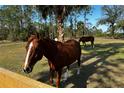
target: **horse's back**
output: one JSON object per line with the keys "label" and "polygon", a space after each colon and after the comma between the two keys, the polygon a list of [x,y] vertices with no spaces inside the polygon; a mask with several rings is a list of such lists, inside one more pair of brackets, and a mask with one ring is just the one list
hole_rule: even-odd
{"label": "horse's back", "polygon": [[[70,65],[73,62],[79,58],[80,58],[80,55],[81,55],[81,47],[80,47],[80,43],[77,41],[76,40],[69,40],[63,43],[58,43],[58,49],[59,51],[58,52],[59,52],[59,56],[62,62],[63,60],[67,62],[69,62]],[[63,59],[61,59],[62,57]],[[69,61],[70,61],[70,62]]]}
{"label": "horse's back", "polygon": [[69,40],[68,40],[64,42],[64,45],[79,45],[79,42],[73,39]]}
{"label": "horse's back", "polygon": [[68,40],[62,44],[62,50],[60,50],[66,53],[64,54],[67,54],[71,56],[76,56],[74,57],[79,56],[80,56],[81,52],[81,50],[80,43],[78,41],[71,39],[72,40]]}
{"label": "horse's back", "polygon": [[66,46],[72,46],[74,48],[80,49],[80,43],[77,41],[72,39],[67,41],[63,44]]}
{"label": "horse's back", "polygon": [[92,36],[87,37],[90,39],[88,40],[94,41],[94,37]]}
{"label": "horse's back", "polygon": [[92,36],[84,36],[80,38],[79,41],[81,42],[82,41],[83,42],[94,41],[94,37]]}

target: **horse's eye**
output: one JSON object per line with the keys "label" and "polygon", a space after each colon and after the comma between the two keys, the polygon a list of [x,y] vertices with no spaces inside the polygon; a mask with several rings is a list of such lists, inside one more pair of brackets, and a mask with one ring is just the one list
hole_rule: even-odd
{"label": "horse's eye", "polygon": [[38,56],[36,53],[35,58]]}
{"label": "horse's eye", "polygon": [[37,57],[38,56],[37,51],[38,53],[38,48],[36,48],[35,53],[35,57]]}

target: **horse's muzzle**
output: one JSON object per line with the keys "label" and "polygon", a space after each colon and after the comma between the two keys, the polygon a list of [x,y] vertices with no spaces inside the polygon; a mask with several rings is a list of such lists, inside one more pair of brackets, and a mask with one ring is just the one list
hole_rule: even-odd
{"label": "horse's muzzle", "polygon": [[25,68],[27,69],[23,69],[24,72],[28,74],[28,73],[32,72],[32,69],[29,67]]}

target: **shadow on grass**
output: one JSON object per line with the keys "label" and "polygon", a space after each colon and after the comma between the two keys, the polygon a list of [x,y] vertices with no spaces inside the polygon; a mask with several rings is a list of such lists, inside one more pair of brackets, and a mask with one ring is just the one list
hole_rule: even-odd
{"label": "shadow on grass", "polygon": [[[77,64],[75,63],[72,65],[71,66],[70,71],[71,75],[66,82],[63,82],[61,78],[61,86],[62,88],[66,87],[79,88],[86,88],[89,83],[93,83],[90,81],[98,82],[99,84],[95,87],[113,87],[105,84],[107,83],[105,82],[104,81],[100,79],[94,80],[89,81],[90,76],[92,76],[94,74],[100,75],[101,73],[103,76],[103,78],[106,78],[112,81],[113,82],[115,83],[113,84],[118,84],[119,87],[123,86],[123,84],[121,84],[116,81],[110,77],[109,76],[107,72],[112,72],[111,69],[107,69],[109,68],[105,67],[109,65],[113,67],[118,67],[118,66],[117,62],[116,64],[109,62],[106,60],[109,56],[114,55],[117,53],[119,53],[118,49],[122,47],[124,47],[122,43],[112,43],[108,44],[104,44],[100,45],[101,44],[96,44],[94,49],[90,48],[92,50],[89,50],[89,48],[85,47],[82,49],[89,51],[90,51],[92,52],[88,55],[83,55],[86,56],[81,59],[83,59],[81,65],[81,71],[79,75],[76,74],[76,72]],[[41,72],[35,75],[36,78],[35,79],[42,82],[49,84],[49,71],[43,71],[45,72]],[[96,60],[85,65],[84,64],[85,61],[92,59],[92,58],[96,58]],[[104,68],[104,71],[97,71],[97,69],[102,69],[100,68]],[[123,62],[124,59],[118,59],[118,61]],[[106,48],[110,48],[108,49],[106,51]],[[98,86],[101,84],[103,86]],[[113,73],[118,74],[114,72],[113,72]]]}

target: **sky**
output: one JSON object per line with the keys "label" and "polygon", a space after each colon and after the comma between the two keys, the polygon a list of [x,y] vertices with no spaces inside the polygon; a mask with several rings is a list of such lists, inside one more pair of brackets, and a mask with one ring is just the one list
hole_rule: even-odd
{"label": "sky", "polygon": [[[98,26],[96,25],[98,20],[102,18],[103,18],[103,16],[102,9],[101,9],[103,5],[92,5],[91,8],[92,6],[92,10],[90,11],[92,11],[91,15],[87,15],[87,17],[88,21],[85,23],[90,23],[93,25],[89,26],[90,28],[94,26],[97,26],[98,29],[102,29],[103,32],[107,31],[108,26],[106,25],[100,25]],[[84,23],[84,18],[81,14],[77,19],[77,21],[83,21]],[[70,23],[69,24],[70,26]]]}
{"label": "sky", "polygon": [[[89,21],[94,25],[96,25],[96,23],[99,19],[103,17],[102,8],[101,10],[102,5],[97,5],[92,7],[94,7],[94,8],[92,16],[89,18]],[[104,31],[106,31],[108,27],[105,25],[101,25],[97,28],[100,28]]]}
{"label": "sky", "polygon": [[[91,26],[96,26],[97,21],[104,16],[101,14],[103,14],[102,11],[101,7],[102,9],[102,5],[94,5],[91,7],[93,7],[92,11],[92,15],[88,15],[87,18],[88,18],[88,22],[89,22],[93,25]],[[103,30],[105,32],[106,31],[108,27],[105,25],[99,25],[98,28]]]}

